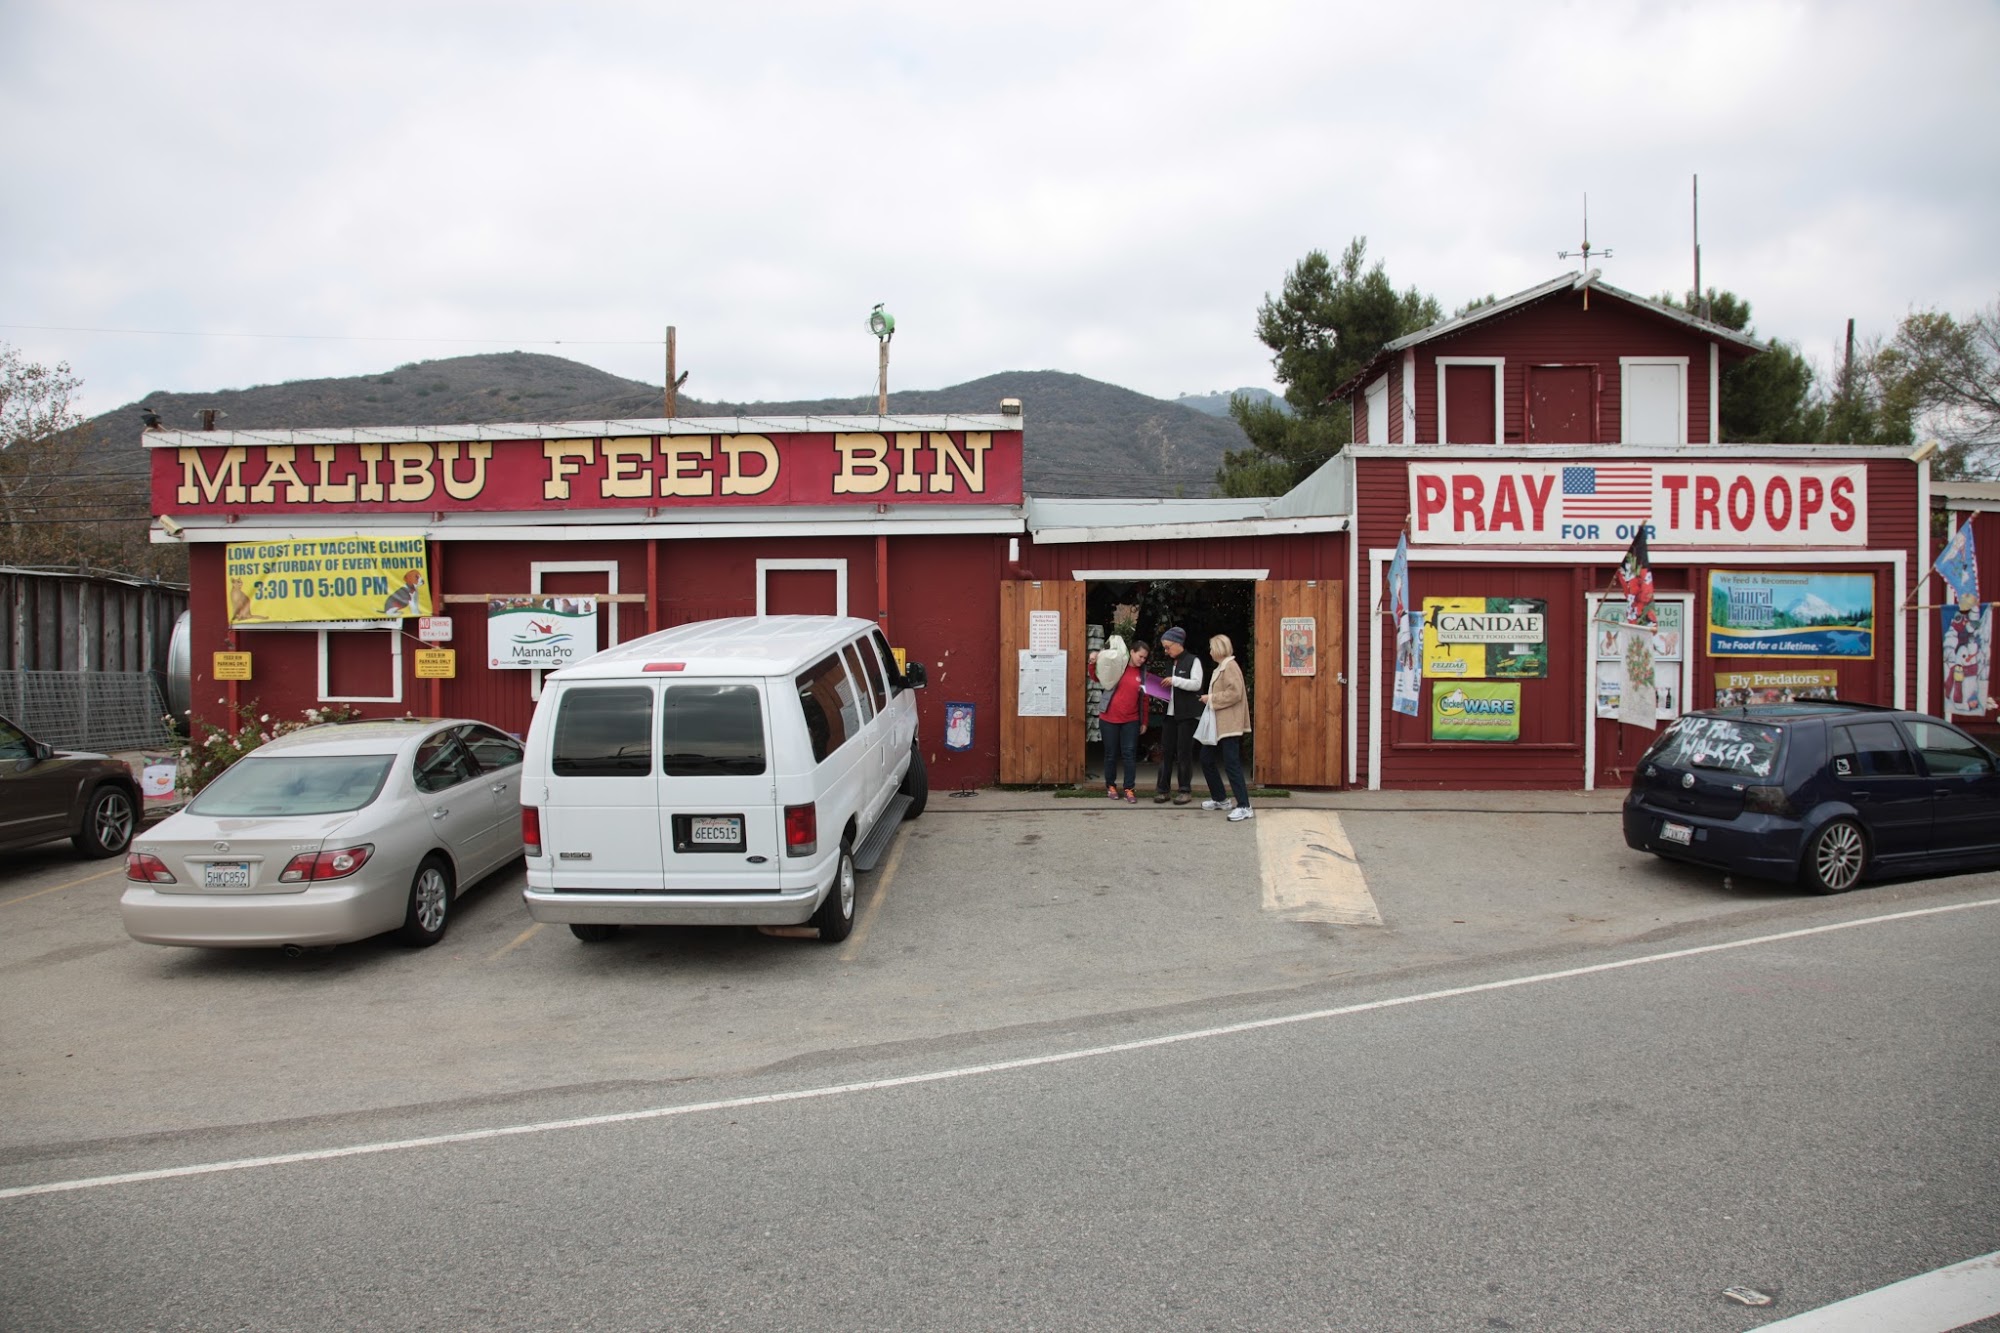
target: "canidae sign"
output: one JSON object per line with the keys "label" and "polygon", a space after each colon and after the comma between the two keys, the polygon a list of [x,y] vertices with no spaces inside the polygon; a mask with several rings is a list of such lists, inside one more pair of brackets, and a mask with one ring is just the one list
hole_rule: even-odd
{"label": "canidae sign", "polygon": [[1859,547],[1866,544],[1867,472],[1865,465],[1802,465],[1711,462],[1412,462],[1409,466],[1411,541],[1431,544],[1626,547],[1643,527],[1652,546]]}

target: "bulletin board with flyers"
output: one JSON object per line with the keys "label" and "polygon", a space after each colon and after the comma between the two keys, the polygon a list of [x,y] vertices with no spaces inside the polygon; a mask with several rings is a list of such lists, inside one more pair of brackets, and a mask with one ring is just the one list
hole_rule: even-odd
{"label": "bulletin board with flyers", "polygon": [[1678,717],[1686,706],[1689,667],[1686,627],[1691,617],[1692,595],[1659,593],[1652,604],[1658,619],[1651,633],[1639,637],[1624,627],[1626,598],[1608,595],[1598,600],[1592,612],[1591,631],[1593,660],[1592,685],[1596,718],[1619,720],[1625,683],[1632,661],[1650,661],[1656,703],[1655,720],[1663,721]]}

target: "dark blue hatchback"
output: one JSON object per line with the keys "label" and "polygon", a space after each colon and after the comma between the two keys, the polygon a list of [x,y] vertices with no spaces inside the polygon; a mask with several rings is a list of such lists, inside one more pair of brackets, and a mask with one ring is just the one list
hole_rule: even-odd
{"label": "dark blue hatchback", "polygon": [[1816,702],[1703,711],[1676,719],[1642,756],[1622,813],[1626,842],[1634,849],[1735,873],[1794,883],[1821,893],[1845,892],[1872,875],[2000,865],[2000,757],[1964,732],[1929,715],[1854,703]]}

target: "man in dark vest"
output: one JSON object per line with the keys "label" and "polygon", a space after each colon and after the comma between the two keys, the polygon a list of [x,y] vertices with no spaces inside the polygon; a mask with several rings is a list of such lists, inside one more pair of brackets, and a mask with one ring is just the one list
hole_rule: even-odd
{"label": "man in dark vest", "polygon": [[1170,663],[1164,680],[1169,688],[1162,725],[1161,757],[1155,803],[1165,803],[1171,798],[1175,804],[1187,804],[1191,799],[1191,778],[1196,749],[1194,733],[1202,711],[1200,697],[1204,676],[1199,655],[1185,652],[1186,631],[1178,626],[1168,629],[1160,640]]}

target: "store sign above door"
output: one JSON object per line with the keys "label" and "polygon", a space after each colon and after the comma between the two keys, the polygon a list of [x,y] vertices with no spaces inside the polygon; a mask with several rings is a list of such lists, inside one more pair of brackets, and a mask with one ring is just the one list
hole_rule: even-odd
{"label": "store sign above door", "polygon": [[1409,464],[1411,541],[1415,544],[1500,545],[1625,548],[1643,527],[1651,546],[1858,547],[1866,545],[1867,471],[1864,465],[1826,466],[1707,462],[1590,463],[1454,462]]}
{"label": "store sign above door", "polygon": [[1022,434],[1018,431],[889,433],[796,433],[563,438],[518,440],[302,444],[243,444],[161,447],[152,452],[153,507],[156,513],[305,513],[366,511],[521,512],[553,505],[582,509],[879,504],[1019,504],[1022,499]]}

